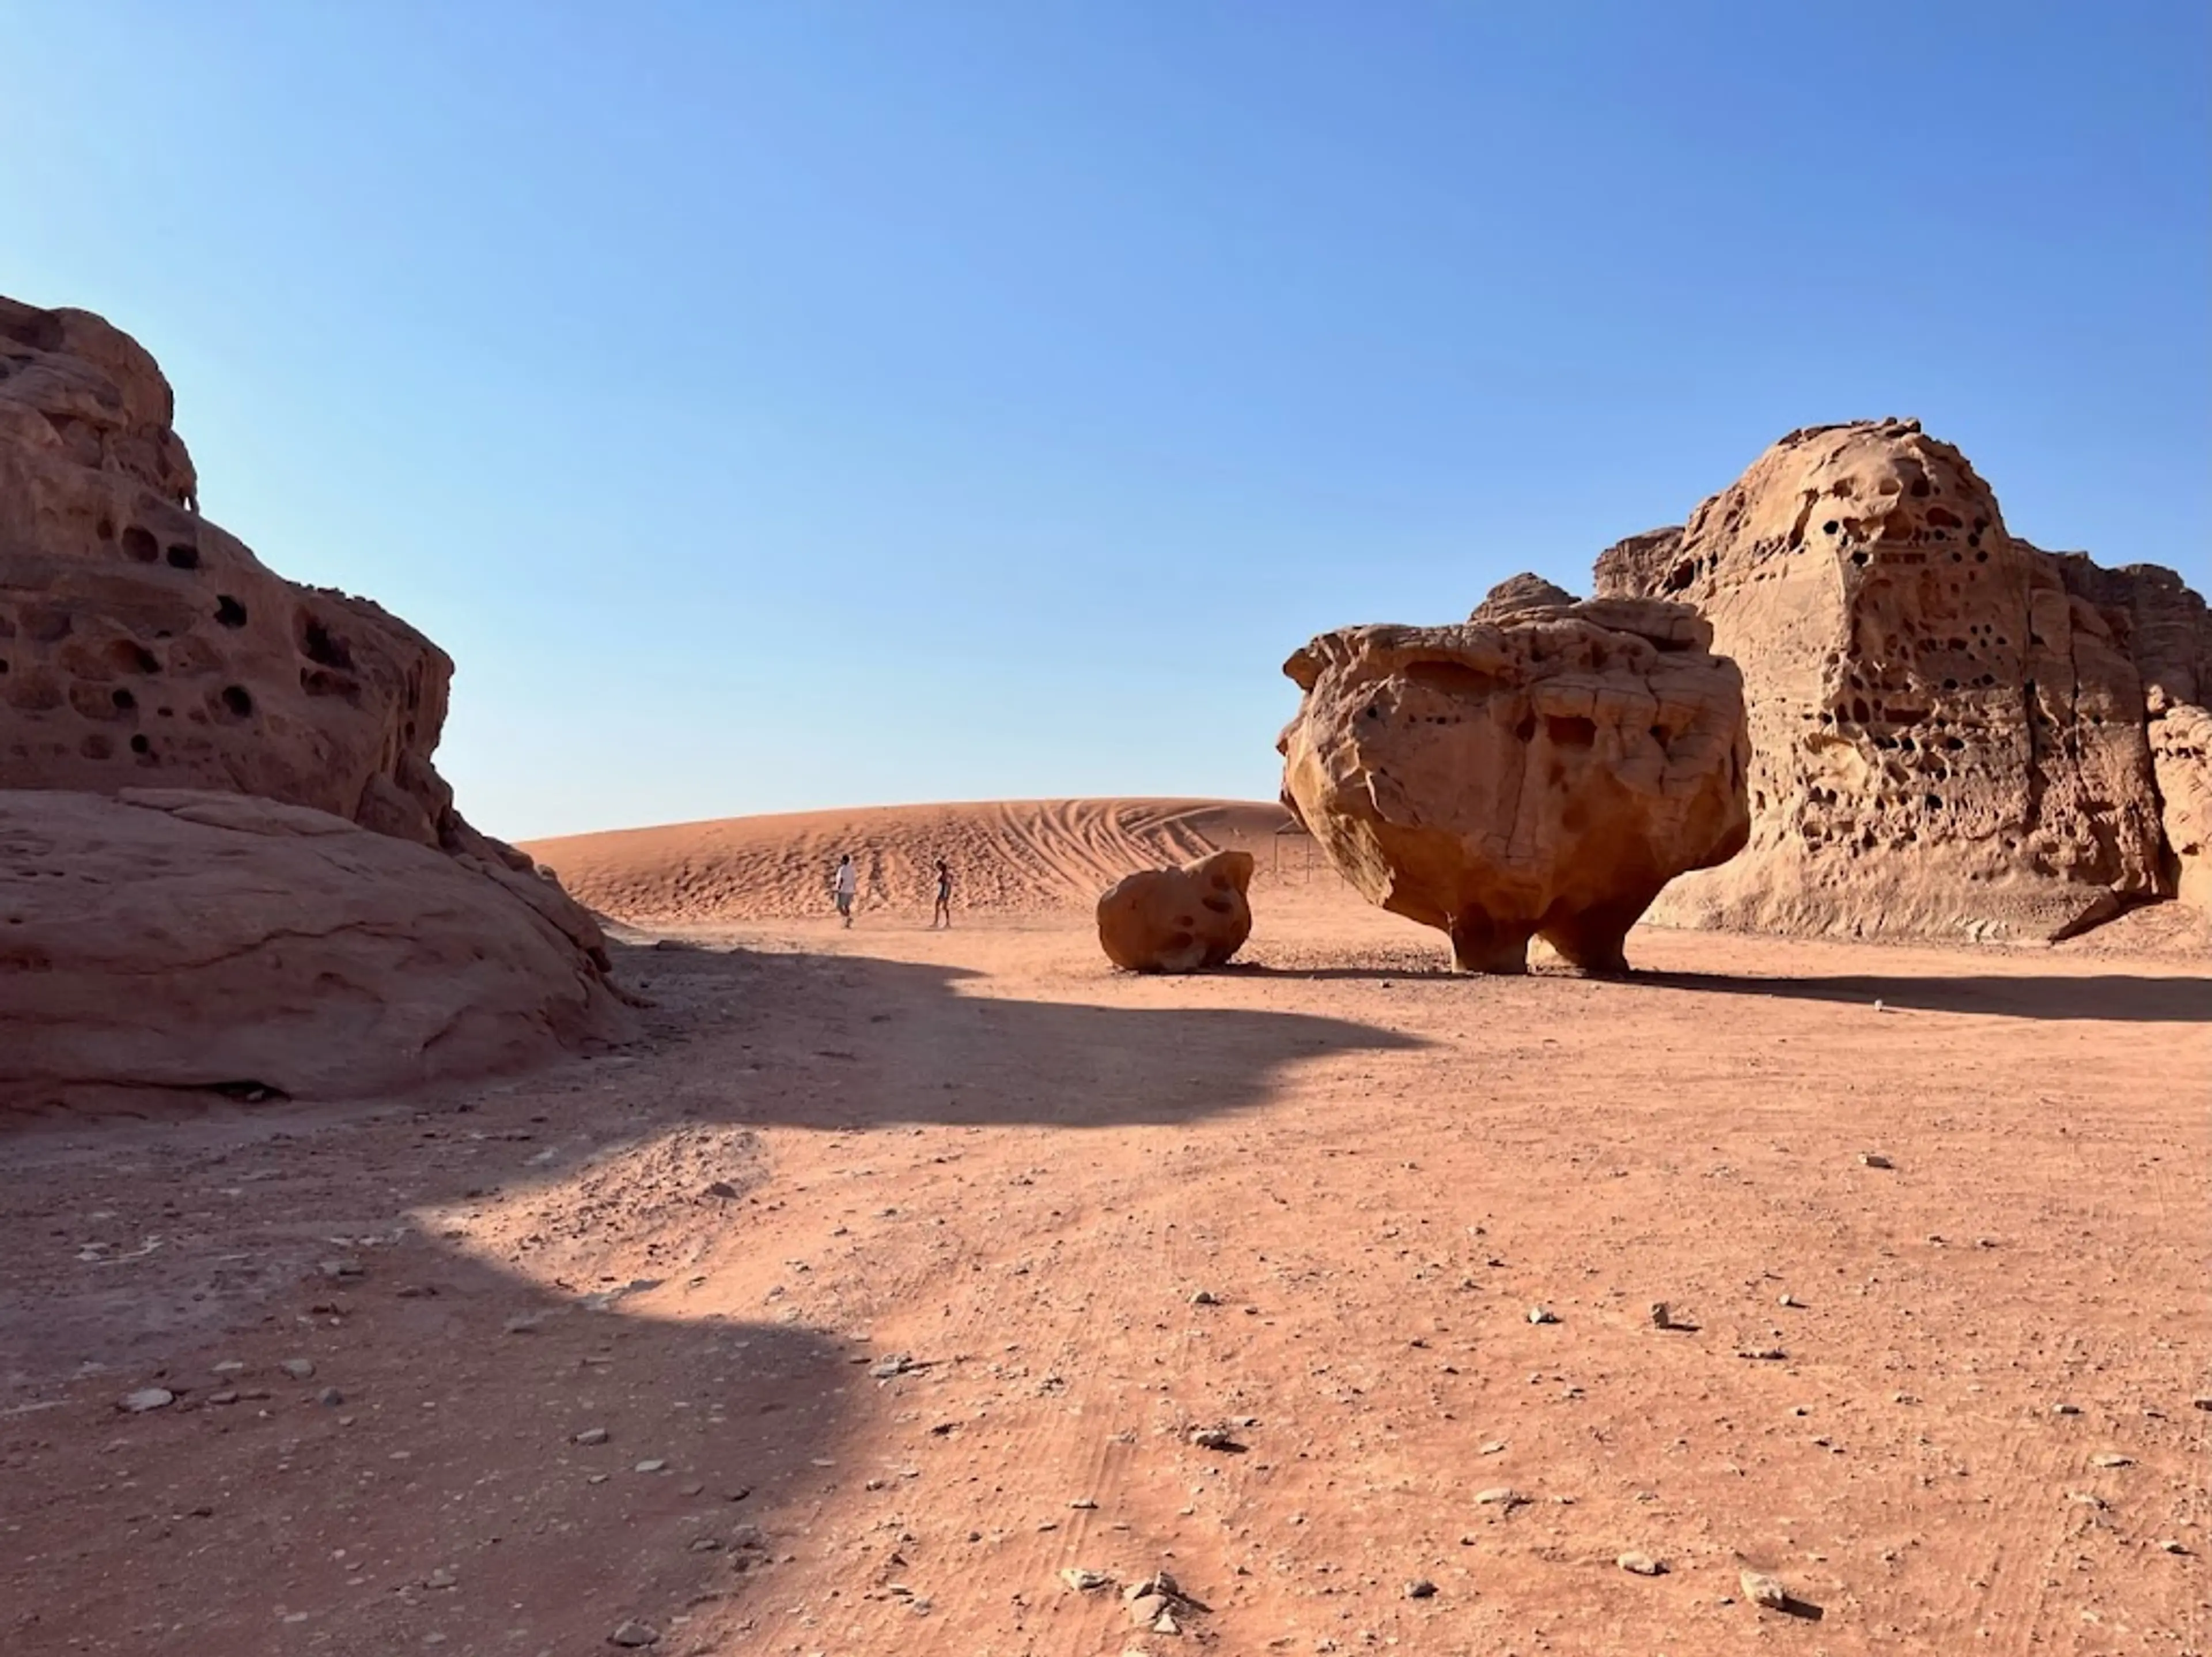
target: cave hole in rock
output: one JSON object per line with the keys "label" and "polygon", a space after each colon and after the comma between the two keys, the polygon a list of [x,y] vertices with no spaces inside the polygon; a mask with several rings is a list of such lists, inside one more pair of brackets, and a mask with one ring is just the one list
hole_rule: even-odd
{"label": "cave hole in rock", "polygon": [[1514,735],[1517,740],[1525,743],[1532,740],[1535,731],[1535,716],[1531,712],[1523,714],[1514,728]]}
{"label": "cave hole in rock", "polygon": [[1696,562],[1686,560],[1678,564],[1672,569],[1663,582],[1664,590],[1670,592],[1680,592],[1690,587],[1698,574]]}
{"label": "cave hole in rock", "polygon": [[130,746],[133,752],[143,756],[149,754],[151,746],[149,740],[143,734],[132,735],[130,740]]}
{"label": "cave hole in rock", "polygon": [[219,624],[233,629],[244,627],[247,623],[248,616],[246,607],[236,598],[225,594],[219,595],[215,614]]}
{"label": "cave hole in rock", "polygon": [[170,566],[181,570],[194,570],[199,567],[199,553],[196,547],[180,543],[169,545],[166,552],[166,560]]}
{"label": "cave hole in rock", "polygon": [[222,705],[233,715],[240,718],[251,716],[253,710],[252,698],[243,686],[234,685],[224,687],[219,694]]}
{"label": "cave hole in rock", "polygon": [[1925,478],[1916,478],[1910,485],[1909,493],[1916,498],[1924,498],[1931,493],[1930,486]]}
{"label": "cave hole in rock", "polygon": [[1411,663],[1403,670],[1407,682],[1442,693],[1474,699],[1489,696],[1498,689],[1498,680],[1492,675],[1460,662],[1431,661]]}
{"label": "cave hole in rock", "polygon": [[155,562],[160,555],[158,544],[152,534],[141,526],[132,525],[124,530],[121,539],[122,547],[128,556],[138,562],[150,564]]}
{"label": "cave hole in rock", "polygon": [[116,709],[126,711],[136,710],[136,697],[128,688],[118,687],[112,691],[110,699]]}
{"label": "cave hole in rock", "polygon": [[1839,522],[1835,520],[1830,520],[1824,522],[1822,526],[1822,532],[1826,534],[1832,536],[1838,533],[1840,527]]}
{"label": "cave hole in rock", "polygon": [[96,524],[96,533],[99,539],[104,542],[114,540],[116,533],[116,527],[112,520],[102,516]]}
{"label": "cave hole in rock", "polygon": [[1594,746],[1596,731],[1595,721],[1586,717],[1572,716],[1548,716],[1546,722],[1547,734],[1555,747],[1587,748]]}
{"label": "cave hole in rock", "polygon": [[311,615],[302,615],[300,649],[310,661],[327,667],[349,668],[352,667],[349,648],[343,639],[332,634],[322,620]]}

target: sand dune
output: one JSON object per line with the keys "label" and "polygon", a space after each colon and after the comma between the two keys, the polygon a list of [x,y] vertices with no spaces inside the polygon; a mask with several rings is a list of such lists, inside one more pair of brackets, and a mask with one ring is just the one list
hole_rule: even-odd
{"label": "sand dune", "polygon": [[964,912],[1001,915],[1087,908],[1103,888],[1127,873],[1232,848],[1253,851],[1264,884],[1279,864],[1303,879],[1312,859],[1305,836],[1282,834],[1289,817],[1274,803],[1213,800],[1098,798],[883,807],[737,818],[527,842],[523,849],[557,872],[570,892],[603,914],[634,924],[669,926],[817,917],[828,912],[830,876],[840,854],[850,850],[861,868],[861,912],[927,915],[936,859],[945,858],[954,874],[957,906]]}

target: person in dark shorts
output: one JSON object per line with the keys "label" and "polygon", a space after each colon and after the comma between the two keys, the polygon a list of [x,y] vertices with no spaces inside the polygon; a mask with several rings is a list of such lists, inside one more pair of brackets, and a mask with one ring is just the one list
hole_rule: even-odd
{"label": "person in dark shorts", "polygon": [[950,902],[952,888],[952,879],[947,862],[941,858],[936,861],[934,904],[932,925],[933,929],[939,926],[950,928]]}

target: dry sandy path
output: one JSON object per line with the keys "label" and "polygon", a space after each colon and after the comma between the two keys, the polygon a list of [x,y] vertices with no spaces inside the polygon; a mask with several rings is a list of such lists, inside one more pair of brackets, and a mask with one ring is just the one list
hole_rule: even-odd
{"label": "dry sandy path", "polygon": [[[672,1654],[1449,1653],[2203,1653],[2208,1636],[2206,1206],[2212,985],[2201,962],[1856,947],[1639,933],[1635,982],[1443,978],[1427,935],[1295,881],[1269,888],[1248,969],[1175,982],[1109,974],[1079,916],[1004,917],[933,935],[907,918],[756,923],[623,958],[659,1003],[647,1043],[523,1081],[374,1108],[236,1107],[156,1123],[15,1122],[0,1130],[0,1650],[132,1654],[590,1654],[635,1617]],[[1164,1566],[1197,1601],[1172,1636],[1133,1627],[1117,1590],[1066,1587],[1069,1567],[1131,1581]],[[1802,1615],[1742,1602],[1743,1566],[1780,1577]],[[126,1416],[113,1401],[149,1384],[178,1392],[171,1406]],[[1615,1566],[1625,1549],[1667,1562],[1654,1579]],[[1201,1448],[1191,1430],[1227,1425],[1235,1448]]]}

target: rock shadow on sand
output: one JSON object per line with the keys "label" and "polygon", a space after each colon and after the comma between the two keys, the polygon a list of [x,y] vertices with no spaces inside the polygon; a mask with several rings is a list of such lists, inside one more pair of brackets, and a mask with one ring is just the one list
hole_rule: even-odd
{"label": "rock shadow on sand", "polygon": [[685,1112],[732,1122],[853,1130],[890,1124],[1097,1126],[1181,1124],[1256,1107],[1266,1101],[1283,1067],[1364,1052],[1417,1049],[1423,1040],[1369,1024],[1306,1014],[1204,1007],[1115,1007],[958,993],[959,983],[981,977],[957,968],[854,957],[667,946],[627,953],[620,974],[655,998],[653,1039],[716,1051],[708,1081],[681,1084]]}

